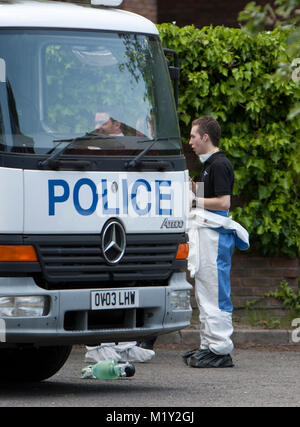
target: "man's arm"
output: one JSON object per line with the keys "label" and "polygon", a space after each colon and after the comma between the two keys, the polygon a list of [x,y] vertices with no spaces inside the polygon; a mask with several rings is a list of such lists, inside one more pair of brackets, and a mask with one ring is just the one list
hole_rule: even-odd
{"label": "man's arm", "polygon": [[196,197],[196,206],[202,208],[216,210],[229,210],[230,208],[231,202],[230,204],[231,196],[229,195],[223,195],[212,198],[206,198]]}
{"label": "man's arm", "polygon": [[230,195],[221,195],[223,196],[219,196],[212,198],[201,198],[197,198],[197,202],[199,199],[199,203],[203,203],[204,200],[204,208],[206,209],[219,210],[229,210],[231,205],[230,200],[231,199]]}

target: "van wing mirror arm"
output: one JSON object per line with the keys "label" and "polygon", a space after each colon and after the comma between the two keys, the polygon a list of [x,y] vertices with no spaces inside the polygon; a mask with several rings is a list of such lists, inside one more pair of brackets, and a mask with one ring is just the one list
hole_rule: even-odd
{"label": "van wing mirror arm", "polygon": [[[174,91],[174,95],[176,106],[177,110],[178,108],[178,101],[179,83],[180,73],[179,60],[177,52],[174,50],[166,48],[164,48],[164,53],[167,61],[170,77],[173,83]],[[173,65],[170,65],[170,63],[168,59],[167,60],[167,55],[171,55],[173,58]]]}

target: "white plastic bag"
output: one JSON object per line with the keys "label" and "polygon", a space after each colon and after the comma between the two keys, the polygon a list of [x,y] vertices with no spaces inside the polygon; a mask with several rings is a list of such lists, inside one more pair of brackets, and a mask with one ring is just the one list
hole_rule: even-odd
{"label": "white plastic bag", "polygon": [[110,360],[121,361],[121,357],[114,349],[115,345],[114,343],[111,343],[107,344],[103,344],[99,346],[94,347],[90,347],[86,346],[87,352],[85,356],[85,360],[89,362],[98,362],[102,360]]}
{"label": "white plastic bag", "polygon": [[141,363],[149,361],[155,356],[155,352],[152,350],[144,349],[136,345],[136,342],[125,342],[117,345],[114,343],[106,343],[99,346],[93,347],[86,347],[87,351],[84,359],[88,362],[98,362],[102,360],[115,360],[119,362],[139,362]]}

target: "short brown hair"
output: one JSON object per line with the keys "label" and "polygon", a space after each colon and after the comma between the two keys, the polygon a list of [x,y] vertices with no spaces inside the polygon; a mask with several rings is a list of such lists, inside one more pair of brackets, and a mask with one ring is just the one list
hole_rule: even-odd
{"label": "short brown hair", "polygon": [[198,132],[202,138],[205,133],[208,134],[214,146],[218,147],[221,136],[221,128],[218,122],[212,117],[208,115],[200,117],[192,122],[192,126],[198,126]]}

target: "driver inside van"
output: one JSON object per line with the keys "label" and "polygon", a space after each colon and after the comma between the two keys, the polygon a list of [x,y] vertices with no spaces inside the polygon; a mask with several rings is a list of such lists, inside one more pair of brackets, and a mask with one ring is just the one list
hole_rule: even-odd
{"label": "driver inside van", "polygon": [[95,115],[95,132],[111,136],[124,136],[124,135],[121,129],[121,122],[112,118],[108,113],[104,112],[97,112]]}

